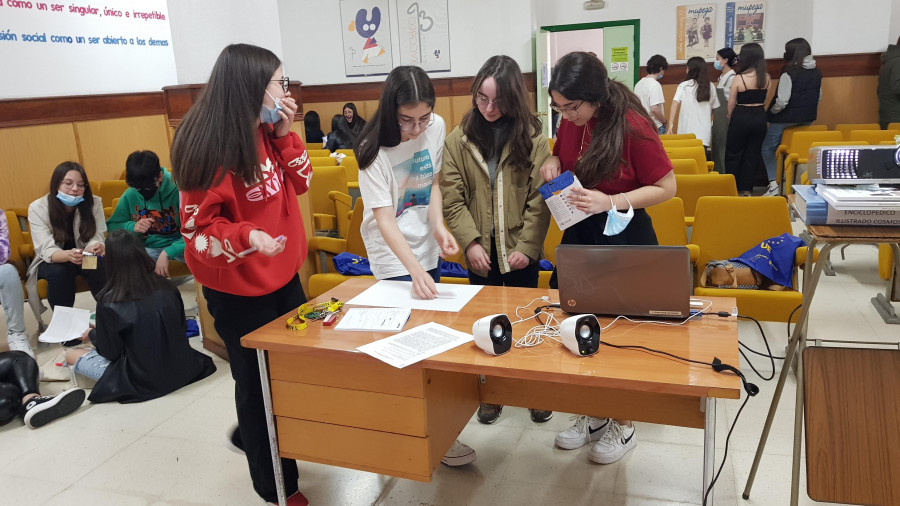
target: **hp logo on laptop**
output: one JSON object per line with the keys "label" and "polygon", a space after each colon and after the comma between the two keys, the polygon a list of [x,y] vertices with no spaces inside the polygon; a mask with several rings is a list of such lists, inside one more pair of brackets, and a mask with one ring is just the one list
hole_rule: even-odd
{"label": "hp logo on laptop", "polygon": [[567,302],[567,306],[570,307],[574,307],[576,306],[576,302],[575,299],[568,299]]}

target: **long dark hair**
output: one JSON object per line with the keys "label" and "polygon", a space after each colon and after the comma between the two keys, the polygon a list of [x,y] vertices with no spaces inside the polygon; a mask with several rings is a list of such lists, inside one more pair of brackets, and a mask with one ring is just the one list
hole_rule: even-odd
{"label": "long dark hair", "polygon": [[[304,113],[303,118],[306,137],[307,142],[320,142],[321,140],[322,134],[320,118],[317,112],[311,110]],[[315,137],[318,135],[317,140]]]}
{"label": "long dark hair", "polygon": [[60,164],[55,168],[51,176],[48,195],[48,215],[55,243],[63,243],[66,239],[67,222],[70,218],[67,212],[67,208],[57,197],[59,188],[68,172],[73,170],[79,172],[84,183],[83,201],[75,206],[75,211],[80,217],[80,224],[79,229],[76,233],[77,237],[81,242],[86,243],[95,235],[97,228],[93,213],[93,196],[87,175],[83,167],[78,162],[68,161]]}
{"label": "long dark hair", "polygon": [[782,74],[791,71],[801,69],[803,65],[804,58],[812,54],[811,47],[808,41],[803,38],[796,38],[789,41],[785,44],[784,63],[782,67]]}
{"label": "long dark hair", "polygon": [[136,233],[122,229],[111,231],[105,242],[105,254],[104,258],[106,277],[106,283],[97,296],[98,300],[108,303],[130,301],[139,299],[158,289],[172,286],[169,281],[154,272],[155,264],[146,251],[142,240]]}
{"label": "long dark hair", "polygon": [[735,70],[737,74],[742,74],[751,70],[756,71],[756,88],[766,88],[768,83],[768,72],[763,49],[758,43],[749,43],[743,45],[740,52]]}
{"label": "long dark hair", "polygon": [[352,148],[354,143],[352,134],[349,126],[346,120],[342,114],[337,114],[333,116],[331,123],[331,131],[329,135],[335,139],[335,146],[343,146],[346,148]]}
{"label": "long dark hair", "polygon": [[366,170],[374,161],[381,147],[395,147],[401,143],[401,133],[398,116],[398,107],[425,103],[432,109],[435,103],[435,93],[431,80],[421,68],[413,66],[401,66],[393,69],[385,80],[377,111],[363,129],[356,143],[355,152],[360,170]]}
{"label": "long dark hair", "polygon": [[706,102],[710,100],[710,85],[706,61],[700,57],[692,57],[687,62],[688,71],[684,80],[687,81],[694,81],[696,88],[696,97],[698,102]]}
{"label": "long dark hair", "polygon": [[[541,129],[541,123],[528,107],[528,96],[523,77],[519,66],[510,56],[498,55],[490,58],[485,62],[477,74],[471,88],[472,98],[472,109],[465,113],[461,123],[462,129],[470,141],[477,147],[484,158],[489,159],[497,155],[506,143],[510,141],[509,159],[510,166],[530,170],[533,164],[531,159],[532,139]],[[497,121],[504,124],[500,139],[495,138],[491,128],[491,123],[484,118],[477,105],[477,97],[483,83],[488,77],[493,77],[497,87],[496,105],[504,116]]]}
{"label": "long dark hair", "polygon": [[717,50],[717,54],[721,57],[726,60],[727,65],[733,69],[736,63],[737,55],[732,48],[728,47]]}
{"label": "long dark hair", "polygon": [[353,114],[353,118],[351,122],[344,122],[348,124],[349,129],[352,133],[357,134],[363,129],[366,124],[366,120],[359,116],[357,109],[354,103],[348,101],[343,107],[341,111],[343,116],[343,110],[348,108],[352,110]]}
{"label": "long dark hair", "polygon": [[598,105],[598,120],[594,128],[590,144],[583,156],[576,164],[574,170],[585,187],[593,187],[602,181],[609,179],[619,171],[619,166],[625,162],[623,157],[624,143],[626,135],[633,135],[633,130],[626,120],[626,111],[638,115],[651,126],[652,121],[637,96],[626,86],[618,81],[610,80],[605,66],[595,55],[585,52],[573,52],[562,57],[553,70],[549,87],[549,91],[555,91],[570,100],[581,100]]}
{"label": "long dark hair", "polygon": [[274,73],[282,63],[270,50],[247,44],[232,44],[223,49],[214,66],[206,88],[176,130],[172,147],[172,170],[175,181],[181,190],[205,189],[219,183],[230,170],[248,185],[262,181],[262,176],[257,152],[256,123],[259,117],[265,91]]}

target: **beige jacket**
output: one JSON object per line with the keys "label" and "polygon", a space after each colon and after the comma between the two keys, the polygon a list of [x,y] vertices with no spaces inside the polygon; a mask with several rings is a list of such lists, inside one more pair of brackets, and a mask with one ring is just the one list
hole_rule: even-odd
{"label": "beige jacket", "polygon": [[[29,204],[28,217],[31,237],[35,252],[35,256],[27,271],[26,290],[28,294],[28,302],[37,320],[41,322],[40,314],[45,310],[37,293],[38,268],[41,263],[51,262],[51,257],[54,252],[62,250],[62,244],[54,241],[49,218],[48,195],[45,195]],[[103,242],[106,234],[106,222],[101,197],[93,196],[92,212],[96,225],[96,231],[94,235],[87,243],[83,243],[78,236],[75,240],[76,247],[81,249],[94,244]],[[80,215],[76,213],[74,219],[73,227],[77,235],[80,224]]]}
{"label": "beige jacket", "polygon": [[[501,273],[509,273],[508,255],[517,250],[525,255],[534,263],[542,257],[544,240],[549,226],[550,213],[538,189],[544,182],[540,174],[540,167],[550,155],[548,140],[540,133],[532,139],[531,165],[530,170],[515,169],[508,164],[509,144],[503,148],[497,170],[495,185],[492,193],[488,164],[458,125],[446,138],[441,173],[441,187],[444,217],[448,227],[463,250],[475,239],[490,254],[492,229],[498,250],[499,269]],[[487,272],[472,271],[486,277]]]}

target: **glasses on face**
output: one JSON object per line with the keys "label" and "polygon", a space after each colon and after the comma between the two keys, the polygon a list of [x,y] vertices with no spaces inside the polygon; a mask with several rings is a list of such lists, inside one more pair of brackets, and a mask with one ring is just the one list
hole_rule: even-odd
{"label": "glasses on face", "polygon": [[418,120],[412,119],[400,119],[399,123],[401,131],[410,131],[414,129],[417,125],[421,131],[434,123],[434,115],[432,112],[427,119]]}
{"label": "glasses on face", "polygon": [[290,80],[288,77],[284,77],[280,79],[271,80],[271,82],[277,82],[281,83],[281,86],[284,92],[288,92],[289,90],[289,84]]}
{"label": "glasses on face", "polygon": [[569,106],[562,107],[555,105],[551,105],[551,109],[559,113],[567,115],[572,115],[576,114],[578,109],[584,102],[582,99],[575,107]]}
{"label": "glasses on face", "polygon": [[62,181],[61,186],[66,189],[71,190],[72,188],[76,188],[83,191],[85,188],[85,182],[76,182],[68,179]]}
{"label": "glasses on face", "polygon": [[476,95],[476,101],[479,106],[486,108],[490,105],[492,105],[496,108],[500,108],[500,99],[496,98],[493,100],[489,100],[487,96],[480,94]]}

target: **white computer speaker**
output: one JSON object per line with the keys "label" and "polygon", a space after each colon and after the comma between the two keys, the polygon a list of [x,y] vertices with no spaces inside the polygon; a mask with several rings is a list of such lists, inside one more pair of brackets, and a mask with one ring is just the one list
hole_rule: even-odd
{"label": "white computer speaker", "polygon": [[570,317],[562,321],[559,330],[561,339],[564,345],[574,354],[580,356],[589,356],[594,354],[599,350],[600,342],[601,326],[595,315],[591,314],[583,314]]}
{"label": "white computer speaker", "polygon": [[500,355],[509,351],[512,343],[512,325],[506,314],[495,314],[487,316],[481,318],[474,323],[472,331],[476,345],[490,355]]}

